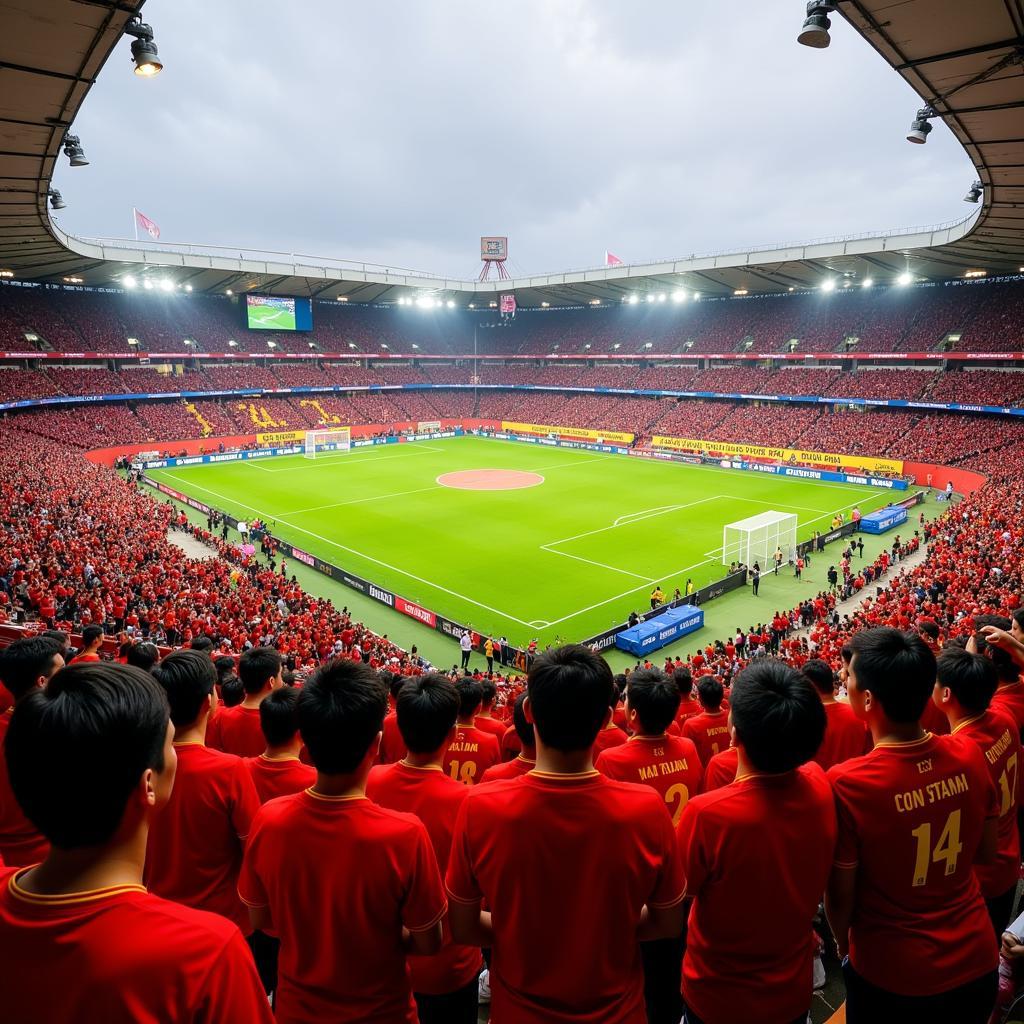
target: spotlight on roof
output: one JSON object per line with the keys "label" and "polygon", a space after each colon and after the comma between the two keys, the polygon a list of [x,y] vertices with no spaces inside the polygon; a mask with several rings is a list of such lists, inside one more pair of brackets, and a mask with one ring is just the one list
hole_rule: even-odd
{"label": "spotlight on roof", "polygon": [[963,198],[965,202],[973,203],[977,203],[983,194],[984,189],[981,180],[976,180]]}
{"label": "spotlight on roof", "polygon": [[926,143],[928,134],[933,130],[929,119],[936,117],[937,113],[931,105],[926,105],[918,110],[910,129],[906,137],[908,142],[921,145]]}
{"label": "spotlight on roof", "polygon": [[132,59],[135,64],[134,73],[142,77],[152,77],[156,75],[163,69],[163,65],[158,56],[158,49],[154,41],[154,34],[151,26],[142,22],[140,17],[136,16],[127,23],[124,29],[125,34],[133,37],[131,48]]}
{"label": "spotlight on roof", "polygon": [[232,296],[234,294],[232,289],[230,288],[229,288],[225,290],[225,294],[228,296]]}
{"label": "spotlight on roof", "polygon": [[797,38],[798,43],[813,48],[824,49],[830,45],[830,38],[829,31],[831,24],[828,14],[836,10],[836,3],[825,0],[808,0],[806,7],[806,16],[800,33]]}
{"label": "spotlight on roof", "polygon": [[66,208],[66,204],[62,198],[61,193],[55,189],[51,189],[47,192],[50,202],[51,209],[58,210]]}
{"label": "spotlight on roof", "polygon": [[137,281],[135,277],[130,275],[127,275],[121,279],[123,286],[129,289],[133,289],[137,287]]}
{"label": "spotlight on roof", "polygon": [[822,282],[820,287],[823,292],[832,292],[836,286],[835,280],[832,278],[827,278]]}
{"label": "spotlight on roof", "polygon": [[542,308],[549,308],[550,304],[550,303],[546,301],[542,301],[541,304]]}
{"label": "spotlight on roof", "polygon": [[694,292],[693,297],[695,300],[699,300],[701,297],[702,292],[696,291],[698,292]]}
{"label": "spotlight on roof", "polygon": [[639,302],[639,296],[636,294],[631,294],[628,299],[628,303],[634,305]]}
{"label": "spotlight on roof", "polygon": [[873,286],[873,279],[870,277],[865,277],[861,282],[861,288],[869,288]]}
{"label": "spotlight on roof", "polygon": [[658,293],[657,300],[659,303],[667,301],[667,295],[664,293]]}
{"label": "spotlight on roof", "polygon": [[748,295],[748,289],[744,288],[734,289],[734,296],[744,296]]}
{"label": "spotlight on roof", "polygon": [[0,278],[7,279],[14,277],[14,271],[7,269],[0,269]]}
{"label": "spotlight on roof", "polygon": [[908,272],[902,272],[897,279],[897,284],[902,287],[905,287],[909,285],[913,282],[913,275]]}
{"label": "spotlight on roof", "polygon": [[345,303],[349,301],[348,297],[346,296],[338,296],[338,300],[336,301]]}
{"label": "spotlight on roof", "polygon": [[455,308],[456,304],[454,300],[449,299],[446,304],[447,308],[451,309]]}
{"label": "spotlight on roof", "polygon": [[184,290],[189,293],[193,292],[193,287],[191,284],[187,284],[184,286]]}
{"label": "spotlight on roof", "polygon": [[174,290],[174,284],[172,280],[164,278],[160,282],[160,288],[165,292],[170,292]]}
{"label": "spotlight on roof", "polygon": [[153,284],[151,280],[145,279],[143,283],[144,290],[153,290]]}
{"label": "spotlight on roof", "polygon": [[681,303],[685,301],[687,297],[686,292],[681,290],[678,290],[673,293],[672,297],[673,301],[677,303]]}
{"label": "spotlight on roof", "polygon": [[75,167],[87,166],[89,163],[81,146],[79,137],[75,135],[67,134],[64,139],[64,153],[69,159],[70,166]]}
{"label": "spotlight on roof", "polygon": [[601,303],[601,299],[597,298],[590,300],[590,305],[595,306],[600,305]]}

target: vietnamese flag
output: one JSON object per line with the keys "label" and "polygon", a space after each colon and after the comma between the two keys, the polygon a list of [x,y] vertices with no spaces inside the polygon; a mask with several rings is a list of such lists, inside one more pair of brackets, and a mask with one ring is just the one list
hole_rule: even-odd
{"label": "vietnamese flag", "polygon": [[623,260],[609,251],[605,251],[605,265],[608,266],[623,265]]}
{"label": "vietnamese flag", "polygon": [[137,224],[154,240],[159,240],[160,236],[160,230],[157,224],[151,220],[140,211],[136,209],[134,211]]}

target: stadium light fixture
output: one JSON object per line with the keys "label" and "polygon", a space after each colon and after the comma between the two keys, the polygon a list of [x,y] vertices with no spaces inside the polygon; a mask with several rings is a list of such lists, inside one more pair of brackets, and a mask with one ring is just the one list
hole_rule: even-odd
{"label": "stadium light fixture", "polygon": [[497,308],[498,304],[498,303],[494,301],[490,301],[492,302],[489,302],[489,308]]}
{"label": "stadium light fixture", "polygon": [[870,276],[861,280],[861,288],[869,288],[873,286],[873,280]]}
{"label": "stadium light fixture", "polygon": [[144,290],[153,290],[153,284],[151,280],[145,279],[143,283]]}
{"label": "stadium light fixture", "polygon": [[597,306],[601,304],[601,300],[598,298],[597,298],[590,300],[589,304],[593,306]]}
{"label": "stadium light fixture", "polygon": [[227,296],[231,296],[234,294],[232,289],[228,288],[229,289],[226,289],[225,293]]}
{"label": "stadium light fixture", "polygon": [[908,272],[902,272],[897,279],[897,284],[902,287],[905,287],[909,285],[913,282],[913,275]]}
{"label": "stadium light fixture", "polygon": [[795,291],[795,286],[789,286],[788,291],[791,292]]}
{"label": "stadium light fixture", "polygon": [[702,293],[698,291],[693,294],[693,298],[696,300],[700,299]]}
{"label": "stadium light fixture", "polygon": [[827,278],[822,282],[820,287],[822,292],[832,292],[835,288],[836,284],[834,278]]}
{"label": "stadium light fixture", "polygon": [[187,293],[191,293],[193,290],[193,286],[190,284],[185,284],[184,289]]}
{"label": "stadium light fixture", "polygon": [[473,309],[477,308],[476,307],[475,303],[470,303],[468,308]]}
{"label": "stadium light fixture", "polygon": [[404,297],[400,297],[397,301],[397,305],[403,306],[407,303]]}
{"label": "stadium light fixture", "polygon": [[349,300],[347,296],[338,296],[337,300],[338,302],[347,303]]}
{"label": "stadium light fixture", "polygon": [[932,131],[933,127],[930,123],[930,119],[939,116],[930,104],[919,109],[906,137],[908,142],[915,144],[922,145],[926,143],[928,134]]}
{"label": "stadium light fixture", "polygon": [[969,279],[981,278],[987,276],[987,271],[983,269],[973,269],[965,272],[964,278]]}
{"label": "stadium light fixture", "polygon": [[449,299],[446,304],[447,308],[451,309],[455,309],[456,304],[454,300]]}
{"label": "stadium light fixture", "polygon": [[550,304],[550,303],[546,301],[542,301],[541,303],[541,307],[544,308],[549,308]]}
{"label": "stadium light fixture", "polygon": [[160,288],[165,292],[170,292],[174,290],[174,284],[172,280],[165,278],[160,281]]}
{"label": "stadium light fixture", "polygon": [[686,299],[686,291],[678,290],[673,293],[672,298],[675,303],[683,303]]}
{"label": "stadium light fixture", "polygon": [[970,203],[977,203],[983,194],[984,190],[981,180],[976,180],[968,191],[964,197],[964,201]]}
{"label": "stadium light fixture", "polygon": [[14,272],[8,269],[2,269],[0,272],[0,278],[8,279],[14,277]]}
{"label": "stadium light fixture", "polygon": [[133,289],[137,287],[137,281],[135,277],[131,275],[126,275],[122,280],[122,284],[129,289]]}
{"label": "stadium light fixture", "polygon": [[823,0],[808,0],[806,7],[806,16],[800,33],[797,38],[798,43],[813,48],[824,49],[830,45],[830,38],[829,31],[831,24],[828,14],[833,12],[836,8],[836,3]]}
{"label": "stadium light fixture", "polygon": [[635,305],[639,303],[639,296],[634,293],[629,296],[627,301],[630,305]]}
{"label": "stadium light fixture", "polygon": [[134,38],[131,47],[132,60],[135,64],[134,73],[141,77],[154,77],[163,69],[163,65],[158,56],[158,49],[154,41],[154,34],[150,25],[142,22],[140,16],[135,16],[126,25],[124,29],[125,34]]}
{"label": "stadium light fixture", "polygon": [[745,296],[749,294],[748,289],[744,288],[734,289],[734,296]]}
{"label": "stadium light fixture", "polygon": [[652,303],[656,301],[656,296],[652,293],[648,293],[646,297],[646,303]]}
{"label": "stadium light fixture", "polygon": [[51,208],[55,210],[66,209],[66,205],[59,190],[54,189],[50,189],[47,194],[49,199]]}
{"label": "stadium light fixture", "polygon": [[667,295],[663,293],[659,293],[656,300],[660,303],[665,302],[667,298]]}
{"label": "stadium light fixture", "polygon": [[75,167],[87,166],[89,163],[81,146],[79,137],[71,134],[66,134],[64,138],[63,151],[69,160],[70,166]]}

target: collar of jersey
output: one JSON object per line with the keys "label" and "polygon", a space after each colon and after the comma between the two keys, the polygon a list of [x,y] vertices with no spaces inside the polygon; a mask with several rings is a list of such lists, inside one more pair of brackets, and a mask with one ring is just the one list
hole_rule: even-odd
{"label": "collar of jersey", "polygon": [[667,738],[666,732],[655,736],[651,736],[638,734],[628,738],[628,742],[636,741],[659,742],[664,742]]}
{"label": "collar of jersey", "polygon": [[126,884],[66,894],[37,894],[25,890],[18,885],[17,879],[31,869],[26,868],[11,875],[9,882],[9,893],[18,900],[39,906],[62,906],[75,905],[95,901],[130,892],[138,892],[145,893],[149,890],[138,884]]}
{"label": "collar of jersey", "polygon": [[519,753],[516,759],[528,764],[535,765],[536,763],[536,759],[530,759],[523,756],[522,753]]}
{"label": "collar of jersey", "polygon": [[956,727],[951,730],[951,734],[955,734],[965,727],[979,721],[985,717],[985,713],[983,712],[979,714],[963,720],[956,725]]}
{"label": "collar of jersey", "polygon": [[926,731],[924,737],[914,741],[883,742],[875,744],[873,749],[884,749],[907,750],[923,745],[929,742],[933,739],[933,733]]}
{"label": "collar of jersey", "polygon": [[427,772],[442,772],[443,768],[438,765],[419,766],[413,765],[403,759],[397,763],[404,768],[412,771]]}
{"label": "collar of jersey", "polygon": [[526,774],[531,777],[547,782],[581,783],[601,777],[601,773],[595,769],[587,772],[571,773],[555,773],[543,771],[535,768]]}
{"label": "collar of jersey", "polygon": [[363,795],[352,795],[348,796],[332,795],[327,795],[316,792],[312,786],[303,791],[314,800],[332,803],[340,803],[360,801],[368,799]]}
{"label": "collar of jersey", "polygon": [[279,763],[290,761],[300,761],[300,758],[294,755],[281,755],[269,756],[262,752],[259,756],[260,759],[266,762]]}

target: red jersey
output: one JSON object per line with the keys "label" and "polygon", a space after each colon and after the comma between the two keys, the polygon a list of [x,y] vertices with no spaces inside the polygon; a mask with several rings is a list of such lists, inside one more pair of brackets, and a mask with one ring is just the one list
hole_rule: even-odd
{"label": "red jersey", "polygon": [[502,760],[508,760],[513,758],[522,751],[522,743],[514,726],[509,726],[504,732],[500,742]]}
{"label": "red jersey", "polygon": [[406,754],[406,746],[398,728],[397,713],[392,711],[385,716],[382,729],[382,738],[378,760],[379,764],[388,764],[401,760]]}
{"label": "red jersey", "polygon": [[1018,681],[1014,683],[1000,685],[992,699],[990,707],[991,710],[1001,709],[1009,714],[1017,724],[1022,736],[1024,736],[1024,683]]}
{"label": "red jersey", "polygon": [[985,899],[999,897],[1017,883],[1021,864],[1019,834],[1017,824],[1018,790],[1021,744],[1016,724],[1004,710],[989,711],[961,722],[952,730],[952,734],[974,743],[981,749],[991,778],[995,786],[999,800],[998,841],[997,856],[992,864],[975,864],[975,872]]}
{"label": "red jersey", "polygon": [[19,867],[31,865],[41,862],[49,851],[49,843],[25,816],[15,798],[11,787],[3,748],[13,709],[9,709],[0,714],[0,862],[10,867]]}
{"label": "red jersey", "polygon": [[704,712],[685,721],[682,727],[682,736],[694,742],[702,764],[707,764],[714,755],[726,749],[730,743],[730,735],[727,713],[724,709],[714,713]]}
{"label": "red jersey", "polygon": [[691,696],[680,700],[679,708],[675,717],[675,721],[681,726],[687,720],[703,713],[703,709],[699,702]]}
{"label": "red jersey", "polygon": [[648,788],[608,780],[595,771],[569,776],[533,771],[519,779],[492,783],[470,791],[456,825],[446,882],[451,899],[502,909],[493,915],[494,939],[490,976],[492,1020],[529,1024],[646,1023],[642,968],[635,934],[644,904],[669,908],[683,899],[683,883],[671,823],[662,799]]}
{"label": "red jersey", "polygon": [[730,785],[735,780],[738,769],[738,749],[731,746],[713,756],[706,766],[700,792],[705,793]]}
{"label": "red jersey", "polygon": [[154,817],[149,835],[144,877],[147,886],[157,894],[195,908],[217,912],[235,922],[247,935],[251,930],[248,915],[237,896],[237,882],[244,842],[260,803],[249,771],[242,758],[209,749],[198,743],[174,744],[179,759],[175,781],[168,803]]}
{"label": "red jersey", "polygon": [[703,773],[702,766],[693,741],[684,738],[664,735],[654,737],[638,735],[630,739],[627,743],[602,752],[595,762],[596,769],[609,778],[618,781],[644,784],[657,791],[667,805],[674,825],[677,824],[690,797],[697,794]]}
{"label": "red jersey", "polygon": [[605,750],[613,748],[623,744],[627,741],[628,737],[624,731],[610,722],[609,725],[600,731],[597,735],[593,749],[593,755],[595,759]]}
{"label": "red jersey", "polygon": [[931,732],[936,735],[947,735],[951,732],[948,720],[944,714],[939,710],[931,700],[929,700],[921,717],[920,724],[926,730]]}
{"label": "red jersey", "polygon": [[998,956],[991,926],[973,867],[985,820],[998,814],[996,793],[980,750],[961,739],[928,734],[913,742],[877,745],[870,753],[835,766],[828,773],[835,795],[839,824],[836,866],[857,869],[857,900],[849,934],[851,964],[867,981],[888,991],[911,996],[931,995],[954,988],[997,968]]}
{"label": "red jersey", "polygon": [[[237,928],[221,917],[174,903],[146,892],[142,886],[123,885],[60,897],[35,895],[18,886],[19,871],[0,872],[0,948],[4,949],[4,1019],[47,1024],[182,1024],[237,1021],[272,1024],[273,1017],[254,966],[252,955]],[[47,983],[41,988],[40,971],[44,964]]]}
{"label": "red jersey", "polygon": [[686,882],[686,895],[694,899],[689,918],[682,986],[685,1003],[706,1021],[789,1021],[808,1011],[812,998],[813,920],[826,885],[837,836],[836,813],[828,781],[818,765],[811,764],[779,775],[745,774],[724,788],[695,797],[688,805],[676,831]]}
{"label": "red jersey", "polygon": [[220,707],[215,716],[209,721],[207,739],[207,747],[242,757],[254,757],[260,755],[267,746],[260,724],[259,708],[248,708],[243,705],[237,705],[233,707]]}
{"label": "red jersey", "polygon": [[444,772],[465,785],[472,786],[480,780],[487,769],[501,761],[499,741],[493,734],[470,726],[458,725],[456,735],[446,750],[442,762]]}
{"label": "red jersey", "polygon": [[[369,1021],[417,1023],[401,929],[424,931],[434,927],[447,910],[435,857],[426,829],[416,817],[380,807],[364,797],[327,797],[310,790],[263,805],[254,821],[239,882],[239,894],[249,906],[268,908],[281,943],[276,1009],[278,1024],[352,1024]],[[295,869],[302,865],[315,865],[315,872]]]}
{"label": "red jersey", "polygon": [[[444,774],[440,768],[418,768],[400,762],[372,769],[367,783],[366,796],[380,806],[413,814],[422,821],[428,832],[442,877],[447,868],[456,818],[469,789]],[[456,991],[474,979],[482,967],[480,948],[453,944],[447,917],[444,922],[444,945],[438,954],[428,957],[408,956],[413,992],[440,995]]]}
{"label": "red jersey", "polygon": [[535,769],[536,763],[535,758],[527,758],[521,753],[513,759],[497,764],[487,769],[481,779],[482,784],[501,780],[518,778]]}
{"label": "red jersey", "polygon": [[296,757],[269,757],[262,754],[257,757],[246,758],[245,762],[250,772],[260,803],[263,804],[275,798],[300,792],[312,785],[316,779],[316,769],[303,763]]}
{"label": "red jersey", "polygon": [[489,732],[497,738],[500,746],[501,742],[508,727],[506,723],[500,721],[496,718],[484,715],[477,715],[474,719],[474,727],[482,731]]}
{"label": "red jersey", "polygon": [[864,754],[871,749],[872,743],[870,733],[862,721],[858,719],[848,704],[836,701],[822,704],[826,715],[826,729],[822,743],[813,760],[826,771],[834,765]]}

